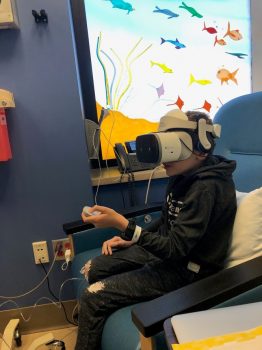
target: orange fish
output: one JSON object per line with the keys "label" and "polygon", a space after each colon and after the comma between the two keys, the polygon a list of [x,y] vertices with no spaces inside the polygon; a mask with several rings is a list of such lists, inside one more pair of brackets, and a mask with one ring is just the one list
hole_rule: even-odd
{"label": "orange fish", "polygon": [[225,81],[228,85],[228,81],[231,80],[236,84],[238,84],[237,79],[235,77],[239,69],[235,70],[234,72],[230,72],[229,70],[223,68],[219,70],[218,71],[216,77],[221,80],[221,86]]}
{"label": "orange fish", "polygon": [[237,41],[242,39],[242,35],[237,28],[236,30],[231,30],[230,27],[230,22],[228,22],[228,28],[226,34],[225,33],[224,37],[228,36],[233,40]]}
{"label": "orange fish", "polygon": [[216,37],[218,36],[215,37],[214,46],[217,44],[221,45],[222,46],[228,44],[226,42],[223,38],[219,39]]}

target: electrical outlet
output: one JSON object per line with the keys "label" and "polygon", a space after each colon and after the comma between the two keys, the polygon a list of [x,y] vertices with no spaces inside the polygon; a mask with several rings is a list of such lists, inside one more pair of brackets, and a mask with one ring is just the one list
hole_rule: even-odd
{"label": "electrical outlet", "polygon": [[53,249],[54,255],[55,255],[57,251],[56,260],[65,260],[65,252],[67,249],[71,249],[71,244],[69,238],[64,238],[66,239],[62,239],[52,240]]}
{"label": "electrical outlet", "polygon": [[35,264],[40,264],[40,260],[43,263],[48,263],[49,261],[49,257],[47,243],[46,241],[41,241],[37,242],[34,242],[32,243],[34,256],[35,262]]}

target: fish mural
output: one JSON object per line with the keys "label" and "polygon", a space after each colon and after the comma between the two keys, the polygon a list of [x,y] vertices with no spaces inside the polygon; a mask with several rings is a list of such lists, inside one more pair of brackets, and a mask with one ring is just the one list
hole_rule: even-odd
{"label": "fish mural", "polygon": [[178,7],[186,10],[192,15],[192,17],[202,18],[204,16],[199,13],[192,7],[186,5],[185,2],[183,2],[181,3],[183,4]]}
{"label": "fish mural", "polygon": [[186,46],[180,42],[179,41],[176,37],[176,40],[165,39],[161,37],[161,46],[164,43],[170,43],[175,46],[176,50],[177,49],[185,48]]}
{"label": "fish mural", "polygon": [[174,18],[179,16],[179,14],[175,13],[172,11],[168,9],[161,9],[157,6],[154,7],[156,8],[152,11],[156,13],[161,13],[168,16],[168,19]]}
{"label": "fish mural", "polygon": [[217,38],[217,36],[215,36],[214,46],[217,44],[221,46],[227,45],[226,41],[222,38],[220,39]]}
{"label": "fish mural", "polygon": [[151,67],[156,66],[157,66],[162,69],[163,73],[173,73],[173,70],[165,65],[165,64],[160,63],[152,61],[150,61]]}
{"label": "fish mural", "polygon": [[156,91],[159,98],[163,95],[164,95],[165,91],[163,83],[158,87],[157,86]]}
{"label": "fish mural", "polygon": [[248,56],[247,54],[243,53],[237,53],[229,52],[225,52],[225,53],[236,57],[240,59],[244,59],[247,55]]}
{"label": "fish mural", "polygon": [[190,77],[189,86],[193,84],[194,83],[196,83],[200,85],[206,85],[211,84],[213,83],[209,80],[205,79],[195,79],[195,78],[191,72]]}
{"label": "fish mural", "polygon": [[112,7],[115,8],[125,10],[127,11],[127,15],[128,14],[132,11],[134,11],[134,9],[131,4],[122,0],[107,0],[110,1],[112,3]]}
{"label": "fish mural", "polygon": [[166,105],[169,106],[177,105],[180,110],[182,110],[183,105],[184,107],[184,102],[180,97],[179,95],[176,101],[176,102],[168,104]]}
{"label": "fish mural", "polygon": [[236,71],[231,72],[228,70],[224,68],[221,69],[217,71],[217,77],[220,81],[221,79],[221,86],[225,81],[228,85],[229,80],[232,80],[237,86],[238,82],[236,78],[236,75],[239,70],[239,69],[234,70]]}
{"label": "fish mural", "polygon": [[196,108],[196,110],[203,109],[207,111],[209,113],[212,107],[212,106],[209,102],[205,100],[203,106],[199,108]]}
{"label": "fish mural", "polygon": [[205,30],[206,31],[210,34],[214,34],[218,32],[217,31],[214,27],[206,27],[206,25],[204,21],[204,26],[202,30],[203,32]]}
{"label": "fish mural", "polygon": [[[115,157],[108,139],[112,143],[124,141],[124,133],[135,140],[136,133],[151,132],[158,122],[160,117],[173,108],[178,108],[184,111],[191,110],[203,110],[213,117],[221,105],[218,101],[225,103],[230,99],[251,92],[251,59],[250,14],[247,10],[250,0],[238,0],[237,12],[235,0],[227,0],[226,3],[219,0],[193,1],[189,0],[172,2],[168,0],[155,1],[123,0],[85,0],[91,61],[98,118],[102,109],[107,111],[99,121],[102,136],[105,132],[102,143],[102,153],[105,158]],[[124,127],[117,123],[125,123]]]}
{"label": "fish mural", "polygon": [[226,33],[225,33],[224,37],[229,36],[232,40],[237,41],[242,39],[243,37],[239,30],[238,29],[234,30],[231,30],[230,27],[230,22],[228,22],[228,28]]}

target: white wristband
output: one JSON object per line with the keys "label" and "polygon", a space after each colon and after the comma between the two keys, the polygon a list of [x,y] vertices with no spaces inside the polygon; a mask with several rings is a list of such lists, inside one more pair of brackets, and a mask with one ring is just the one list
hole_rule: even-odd
{"label": "white wristband", "polygon": [[133,236],[131,241],[135,243],[139,240],[142,230],[143,229],[139,226],[136,226]]}

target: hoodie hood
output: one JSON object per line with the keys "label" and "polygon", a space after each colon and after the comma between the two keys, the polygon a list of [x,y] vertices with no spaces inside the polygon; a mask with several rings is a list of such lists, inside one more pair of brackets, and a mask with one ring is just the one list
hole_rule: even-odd
{"label": "hoodie hood", "polygon": [[206,159],[200,168],[195,171],[192,175],[202,179],[206,178],[215,177],[231,177],[236,168],[236,161],[227,159],[224,157],[216,155],[211,155],[206,158]]}

